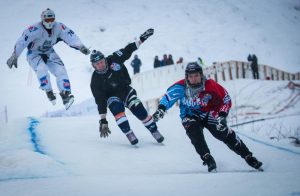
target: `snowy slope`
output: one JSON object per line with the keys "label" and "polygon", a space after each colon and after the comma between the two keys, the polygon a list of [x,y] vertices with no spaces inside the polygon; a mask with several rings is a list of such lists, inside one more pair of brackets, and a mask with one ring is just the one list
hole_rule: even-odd
{"label": "snowy slope", "polygon": [[[210,195],[296,195],[300,193],[299,185],[300,179],[299,167],[300,161],[300,149],[290,146],[279,149],[280,145],[275,142],[269,141],[265,144],[254,141],[246,137],[240,136],[257,157],[264,162],[265,172],[256,172],[252,169],[239,157],[232,152],[222,143],[213,138],[206,132],[207,141],[212,153],[215,157],[218,167],[218,173],[209,174],[191,145],[178,119],[176,108],[167,114],[165,119],[158,123],[160,129],[166,138],[164,144],[157,144],[147,130],[132,115],[128,116],[133,128],[140,141],[137,147],[131,146],[125,137],[114,123],[114,119],[110,115],[108,119],[112,133],[108,139],[100,139],[97,130],[97,117],[55,118],[48,119],[38,118],[38,123],[35,128],[36,134],[36,142],[40,152],[32,152],[35,148],[30,140],[30,135],[26,133],[26,121],[7,127],[5,132],[1,132],[1,139],[6,136],[7,140],[1,140],[0,160],[0,195],[100,195],[130,195],[134,194],[145,195],[197,195],[201,194]],[[264,139],[248,131],[239,131],[242,133],[260,140]],[[17,139],[8,135],[18,135]],[[31,125],[29,119],[27,125]]]}
{"label": "snowy slope", "polygon": [[[143,32],[150,27],[155,28],[155,34],[136,52],[143,62],[142,71],[152,70],[154,56],[157,55],[161,58],[163,54],[172,54],[176,61],[181,55],[185,61],[193,61],[200,55],[209,66],[213,61],[245,60],[249,53],[257,54],[259,63],[266,64],[291,72],[299,72],[300,59],[298,53],[300,49],[299,1],[293,0],[254,0],[250,1],[244,0],[228,0],[218,1],[190,0],[176,1],[166,0],[162,1],[156,0],[130,0],[126,1],[118,0],[83,0],[43,1],[27,0],[0,1],[1,43],[0,56],[1,62],[0,71],[1,75],[0,80],[1,91],[0,106],[0,113],[6,104],[8,108],[9,119],[14,119],[27,115],[38,115],[48,110],[58,110],[62,105],[53,108],[45,98],[45,93],[39,90],[36,76],[31,72],[25,57],[25,50],[19,59],[19,69],[10,71],[5,64],[13,49],[14,44],[25,28],[39,20],[41,11],[48,7],[52,8],[56,12],[57,20],[64,23],[75,31],[86,45],[94,49],[99,49],[105,54],[109,54],[137,38]],[[55,48],[67,67],[76,103],[91,97],[91,93],[88,87],[91,76],[89,58],[70,48],[63,43],[59,43]],[[22,104],[22,110],[20,110],[16,103]],[[34,102],[34,107],[27,102]],[[130,59],[127,63],[129,67]]]}

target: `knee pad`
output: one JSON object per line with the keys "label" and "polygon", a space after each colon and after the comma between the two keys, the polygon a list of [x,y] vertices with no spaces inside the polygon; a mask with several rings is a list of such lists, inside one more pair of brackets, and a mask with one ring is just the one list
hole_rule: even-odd
{"label": "knee pad", "polygon": [[130,110],[138,119],[142,121],[146,119],[148,115],[148,112],[147,112],[139,98],[137,97],[136,92],[134,89],[131,89],[126,100],[126,105]]}
{"label": "knee pad", "polygon": [[62,83],[63,81],[63,89],[69,91],[67,90],[71,90],[70,81],[67,79],[63,79]]}
{"label": "knee pad", "polygon": [[40,84],[40,88],[43,90],[48,91],[46,90],[50,90],[52,89],[49,77],[46,75],[44,76],[43,76],[39,78]]}
{"label": "knee pad", "polygon": [[108,107],[114,116],[115,116],[120,113],[125,112],[125,108],[123,103],[120,98],[116,97],[110,97],[107,102]]}
{"label": "knee pad", "polygon": [[131,89],[128,94],[125,102],[127,108],[129,108],[131,110],[132,107],[136,107],[140,102],[141,104],[141,102],[137,97],[136,91],[133,89]]}
{"label": "knee pad", "polygon": [[47,76],[44,76],[40,78],[40,85],[42,88],[46,86],[47,85],[49,81],[48,82]]}

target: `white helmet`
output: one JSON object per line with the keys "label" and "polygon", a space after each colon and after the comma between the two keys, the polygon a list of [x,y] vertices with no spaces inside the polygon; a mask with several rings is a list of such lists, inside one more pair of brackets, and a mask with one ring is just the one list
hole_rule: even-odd
{"label": "white helmet", "polygon": [[55,22],[55,15],[54,11],[48,8],[42,12],[41,17],[42,23],[46,29],[52,29],[53,26]]}

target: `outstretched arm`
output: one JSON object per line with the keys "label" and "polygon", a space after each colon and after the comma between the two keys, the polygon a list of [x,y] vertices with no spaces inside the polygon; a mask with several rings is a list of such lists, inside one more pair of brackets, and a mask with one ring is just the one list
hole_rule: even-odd
{"label": "outstretched arm", "polygon": [[113,53],[113,55],[116,57],[114,58],[118,58],[120,63],[123,63],[130,58],[133,52],[138,49],[141,44],[152,35],[153,35],[154,31],[153,29],[149,29],[146,31],[141,35],[139,40],[135,42],[129,43],[126,47],[119,50]]}
{"label": "outstretched arm", "polygon": [[35,38],[39,36],[40,30],[35,26],[30,26],[29,28],[24,31],[22,35],[17,41],[14,47],[14,50],[11,56],[7,61],[7,64],[9,68],[12,68],[14,66],[16,69],[17,67],[17,62],[18,58],[21,54],[23,50],[31,44]]}
{"label": "outstretched arm", "polygon": [[60,38],[67,44],[71,47],[77,50],[80,50],[83,54],[87,55],[91,52],[90,51],[87,47],[86,48],[79,38],[73,31],[63,24],[62,23],[58,23],[59,27],[61,31],[60,34]]}
{"label": "outstretched arm", "polygon": [[182,80],[169,87],[167,91],[160,101],[158,108],[154,114],[152,116],[155,122],[156,122],[160,119],[163,118],[166,111],[167,110],[171,108],[175,103],[185,95],[184,88],[184,81]]}

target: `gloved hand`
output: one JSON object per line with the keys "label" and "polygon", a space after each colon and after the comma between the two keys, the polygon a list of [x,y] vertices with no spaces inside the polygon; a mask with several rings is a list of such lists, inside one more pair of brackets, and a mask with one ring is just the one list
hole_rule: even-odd
{"label": "gloved hand", "polygon": [[90,54],[90,50],[84,46],[83,45],[80,49],[80,53],[81,52],[86,55],[89,55]]}
{"label": "gloved hand", "polygon": [[140,39],[142,43],[147,39],[154,34],[154,29],[151,28],[149,29],[143,33],[140,37]]}
{"label": "gloved hand", "polygon": [[15,54],[14,52],[8,60],[7,59],[7,64],[10,69],[11,69],[14,64],[15,68],[17,68],[18,64],[17,66],[17,61],[18,59],[16,55]]}
{"label": "gloved hand", "polygon": [[111,135],[111,132],[108,127],[108,123],[106,119],[101,119],[99,122],[100,126],[99,127],[100,137],[104,137],[104,138],[109,136],[110,133]]}
{"label": "gloved hand", "polygon": [[228,113],[224,112],[219,112],[219,114],[217,118],[218,123],[217,128],[219,131],[224,131],[228,128],[227,126],[227,122],[226,118],[228,115]]}
{"label": "gloved hand", "polygon": [[165,114],[165,110],[166,110],[165,106],[161,105],[159,105],[157,110],[156,110],[152,116],[152,117],[155,123],[156,122],[158,121],[158,120],[163,118]]}

